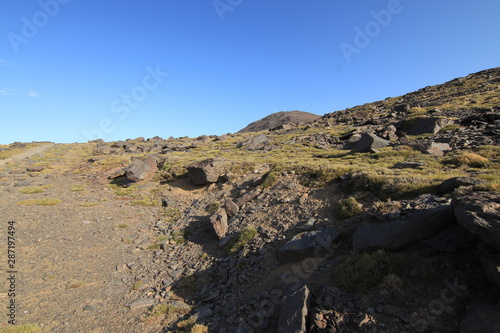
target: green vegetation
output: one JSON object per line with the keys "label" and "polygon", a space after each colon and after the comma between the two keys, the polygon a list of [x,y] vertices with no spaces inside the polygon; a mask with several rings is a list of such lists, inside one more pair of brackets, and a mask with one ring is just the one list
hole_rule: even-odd
{"label": "green vegetation", "polygon": [[150,198],[146,196],[142,196],[141,199],[137,199],[132,201],[131,204],[133,206],[155,206],[160,205],[154,201]]}
{"label": "green vegetation", "polygon": [[249,242],[258,234],[257,230],[254,228],[246,228],[239,232],[228,244],[225,252],[229,255],[235,254],[237,253]]}
{"label": "green vegetation", "polygon": [[207,213],[211,215],[212,214],[216,212],[221,206],[222,205],[218,202],[214,202],[210,204],[209,204],[206,208]]}
{"label": "green vegetation", "polygon": [[26,205],[24,206],[31,205],[50,206],[54,206],[59,204],[63,201],[59,199],[52,199],[48,198],[46,199],[36,199],[24,200],[17,203],[17,205]]}
{"label": "green vegetation", "polygon": [[73,185],[70,189],[70,191],[77,192],[81,191],[85,191],[85,186],[83,185]]}
{"label": "green vegetation", "polygon": [[32,194],[41,193],[45,190],[41,187],[24,187],[18,192],[25,194]]}
{"label": "green vegetation", "polygon": [[469,152],[465,152],[452,155],[443,160],[443,164],[452,164],[459,167],[466,166],[476,168],[483,168],[487,167],[490,161],[488,158],[482,156],[475,153]]}
{"label": "green vegetation", "polygon": [[380,284],[387,275],[392,274],[398,274],[401,270],[405,268],[408,263],[407,259],[403,254],[395,253],[389,253],[382,250],[370,253],[362,253],[353,255],[342,262],[336,267],[333,274],[336,282],[343,288],[349,291],[363,293]]}
{"label": "green vegetation", "polygon": [[21,324],[23,325],[9,326],[11,327],[2,328],[0,329],[0,333],[37,333],[42,332],[41,328],[36,324]]}
{"label": "green vegetation", "polygon": [[278,180],[278,178],[275,172],[271,171],[265,177],[261,185],[259,186],[264,190],[269,188],[276,184],[276,183]]}
{"label": "green vegetation", "polygon": [[334,212],[335,216],[339,219],[347,219],[355,216],[361,213],[362,211],[362,205],[353,197],[348,197],[348,198],[340,200],[334,207]]}
{"label": "green vegetation", "polygon": [[452,131],[460,128],[461,127],[457,124],[451,124],[447,125],[442,128],[441,128],[439,132],[441,132]]}
{"label": "green vegetation", "polygon": [[178,208],[176,207],[172,207],[174,208],[168,208],[164,210],[162,215],[167,223],[173,223],[177,221],[180,218],[181,214]]}
{"label": "green vegetation", "polygon": [[118,225],[114,225],[113,228],[116,229],[123,229],[128,228],[128,225],[126,224],[116,224]]}
{"label": "green vegetation", "polygon": [[186,238],[189,234],[189,232],[187,229],[183,229],[183,230],[176,231],[172,233],[171,238],[176,244],[182,244],[186,242]]}
{"label": "green vegetation", "polygon": [[83,202],[79,204],[81,207],[91,207],[101,204],[98,202]]}

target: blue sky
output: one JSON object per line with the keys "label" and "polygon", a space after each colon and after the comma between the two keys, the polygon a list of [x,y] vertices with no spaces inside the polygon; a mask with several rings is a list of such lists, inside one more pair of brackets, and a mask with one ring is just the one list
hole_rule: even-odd
{"label": "blue sky", "polygon": [[467,1],[463,0],[386,0],[382,1],[298,0],[151,0],[145,1],[119,0],[0,0],[0,43],[0,144],[21,141],[83,142],[100,137],[107,141],[140,137],[175,137],[236,132],[251,122],[278,111],[301,110],[321,115],[361,104],[399,95],[485,69],[499,66],[500,52],[500,2],[496,0]]}

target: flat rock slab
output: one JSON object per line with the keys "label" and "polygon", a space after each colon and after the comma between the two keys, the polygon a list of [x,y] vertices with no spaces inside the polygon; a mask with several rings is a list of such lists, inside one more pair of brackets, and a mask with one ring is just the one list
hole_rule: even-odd
{"label": "flat rock slab", "polygon": [[331,248],[332,244],[337,240],[341,233],[334,229],[323,229],[307,232],[303,232],[296,235],[289,242],[279,249],[279,258],[281,262],[289,262],[300,261],[312,257],[326,257],[330,255],[332,251]]}
{"label": "flat rock slab", "polygon": [[278,329],[277,333],[307,333],[306,326],[309,302],[309,289],[304,285],[302,288],[285,296],[283,299],[279,317]]}
{"label": "flat rock slab", "polygon": [[380,249],[393,250],[397,250],[418,241],[431,237],[444,227],[452,223],[453,219],[452,211],[450,205],[445,205],[438,207],[414,212],[412,215],[392,221],[373,223],[368,223],[360,226],[356,231],[353,238],[353,248],[357,251],[371,251]]}
{"label": "flat rock slab", "polygon": [[496,333],[500,332],[500,305],[472,305],[467,307],[466,312],[466,316],[461,323],[460,328],[460,333]]}
{"label": "flat rock slab", "polygon": [[472,195],[459,197],[452,200],[452,205],[457,221],[463,226],[484,242],[500,250],[500,194],[485,192],[479,192]]}
{"label": "flat rock slab", "polygon": [[133,310],[141,308],[148,307],[154,305],[155,301],[153,299],[145,298],[141,298],[131,302],[127,305],[129,308]]}

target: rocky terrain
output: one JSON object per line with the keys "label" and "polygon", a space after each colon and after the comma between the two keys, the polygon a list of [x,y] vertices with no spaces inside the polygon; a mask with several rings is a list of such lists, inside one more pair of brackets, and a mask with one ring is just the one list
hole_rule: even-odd
{"label": "rocky terrain", "polygon": [[288,111],[286,112],[280,112],[274,113],[250,124],[243,129],[238,132],[239,133],[258,132],[266,130],[270,130],[289,129],[295,126],[303,125],[311,123],[316,120],[320,118],[320,116],[311,113],[299,111]]}
{"label": "rocky terrain", "polygon": [[[30,332],[434,332],[496,332],[500,330],[500,172],[500,68],[475,73],[438,86],[428,87],[413,93],[328,114],[307,124],[292,121],[282,113],[277,122],[260,122],[258,133],[251,129],[228,135],[191,138],[139,138],[114,142],[94,141],[83,144],[17,143],[0,147],[0,214],[5,236],[9,220],[16,223],[16,324]],[[7,305],[9,284],[4,282],[0,303]],[[0,331],[9,332],[8,318],[2,314]],[[3,273],[7,266],[7,257],[1,261]]]}

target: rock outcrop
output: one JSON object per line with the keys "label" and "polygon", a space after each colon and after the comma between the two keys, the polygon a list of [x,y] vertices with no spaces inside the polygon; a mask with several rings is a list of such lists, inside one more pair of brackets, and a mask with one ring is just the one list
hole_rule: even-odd
{"label": "rock outcrop", "polygon": [[371,251],[379,249],[393,250],[397,250],[406,246],[434,235],[437,231],[453,222],[453,217],[451,209],[447,204],[439,207],[415,212],[397,220],[384,222],[372,223],[368,223],[358,227],[353,238],[353,248],[357,251]]}

